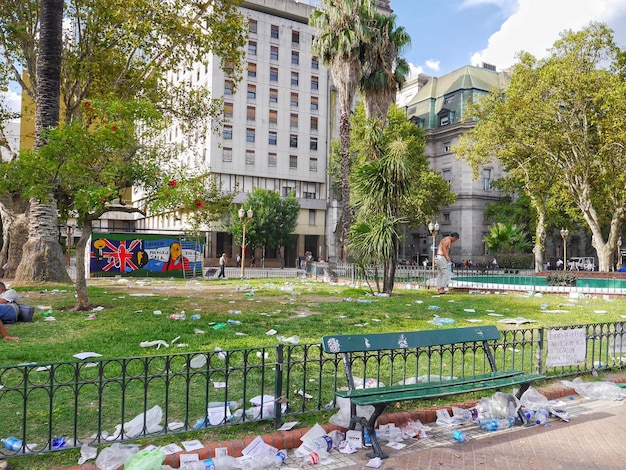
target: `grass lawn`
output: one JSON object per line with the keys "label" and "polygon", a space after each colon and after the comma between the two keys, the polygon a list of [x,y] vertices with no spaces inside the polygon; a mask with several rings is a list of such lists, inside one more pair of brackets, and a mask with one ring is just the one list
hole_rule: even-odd
{"label": "grass lawn", "polygon": [[[392,297],[376,297],[368,295],[366,289],[340,285],[331,285],[298,279],[198,281],[115,279],[89,280],[89,294],[94,312],[70,312],[75,300],[73,287],[53,286],[27,289],[13,286],[22,297],[21,303],[43,307],[37,310],[33,323],[9,325],[10,334],[21,338],[19,342],[0,342],[1,366],[35,362],[40,364],[75,360],[74,354],[87,351],[99,353],[106,359],[182,352],[211,351],[218,347],[223,350],[276,345],[279,336],[298,336],[301,343],[318,343],[323,335],[335,333],[364,333],[439,328],[430,322],[435,315],[456,320],[455,326],[494,324],[500,329],[516,328],[516,324],[505,324],[500,321],[521,317],[535,321],[525,327],[559,326],[624,320],[626,300],[622,299],[585,298],[571,299],[563,295],[475,294],[460,292],[439,296],[428,290],[404,290],[399,283]],[[235,435],[254,435],[271,431],[271,422],[260,422],[185,435],[184,439],[200,438],[205,441],[227,439]],[[76,450],[34,457],[11,459],[16,469],[42,468],[75,464],[79,454]],[[142,348],[140,342],[162,340],[172,345],[167,349]],[[324,422],[332,413],[322,415],[318,413],[310,420]],[[4,406],[0,411],[0,421],[10,419]],[[173,320],[170,315],[184,313],[186,320]],[[46,321],[44,314],[55,317],[55,321]],[[265,334],[272,329],[277,331],[276,335]],[[177,440],[170,436],[163,444]],[[191,315],[199,315],[200,319],[192,320]]]}

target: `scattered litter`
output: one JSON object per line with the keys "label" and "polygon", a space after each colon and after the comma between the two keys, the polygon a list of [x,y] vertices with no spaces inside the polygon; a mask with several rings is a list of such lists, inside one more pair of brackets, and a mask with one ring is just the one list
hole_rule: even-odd
{"label": "scattered litter", "polygon": [[205,334],[206,332],[206,331],[196,328],[194,330],[194,334]]}
{"label": "scattered litter", "polygon": [[493,313],[488,313],[488,316],[498,317],[502,317],[505,315],[501,314]]}
{"label": "scattered litter", "polygon": [[93,352],[82,352],[74,355],[72,356],[78,359],[83,360],[87,358],[94,357],[100,357],[103,355]]}
{"label": "scattered litter", "polygon": [[440,307],[436,305],[432,305],[427,308],[430,310],[439,310],[440,308]]}
{"label": "scattered litter", "polygon": [[508,324],[514,324],[517,326],[519,326],[523,324],[528,323],[536,322],[536,320],[532,320],[521,317],[516,317],[516,318],[500,320],[499,323]]}
{"label": "scattered litter", "polygon": [[465,307],[464,312],[471,313],[476,313],[476,310],[472,308],[466,308]]}
{"label": "scattered litter", "polygon": [[81,447],[80,452],[81,456],[78,461],[78,464],[81,465],[85,463],[87,461],[96,458],[98,450],[97,448],[91,447],[87,444],[83,444]]}
{"label": "scattered litter", "polygon": [[227,328],[227,324],[222,322],[221,322],[213,325],[212,328],[214,330],[219,330]]}
{"label": "scattered litter", "polygon": [[213,382],[213,385],[215,389],[219,389],[226,388],[226,382],[219,382],[215,381],[217,382]]}
{"label": "scattered litter", "polygon": [[380,457],[376,457],[369,460],[366,465],[368,467],[375,468],[379,468],[383,463],[382,459]]}
{"label": "scattered litter", "polygon": [[300,390],[296,393],[301,396],[302,396],[307,399],[311,399],[314,397],[311,395],[306,393],[305,394],[303,390]]}
{"label": "scattered litter", "polygon": [[609,313],[605,310],[594,310],[594,313],[599,314],[604,314]]}
{"label": "scattered litter", "polygon": [[545,303],[540,305],[540,309],[545,310],[547,309],[549,305]]}
{"label": "scattered litter", "polygon": [[271,330],[268,330],[265,334],[269,336],[274,335],[278,332],[274,329],[269,329]]}
{"label": "scattered litter", "polygon": [[279,336],[276,337],[277,341],[284,343],[295,344],[299,344],[300,340],[299,336],[294,335],[289,337]]}
{"label": "scattered litter", "polygon": [[55,321],[56,319],[56,318],[52,316],[49,316],[44,318],[44,321]]}
{"label": "scattered litter", "polygon": [[290,430],[294,427],[300,422],[296,421],[292,421],[294,422],[289,422],[283,423],[281,427],[276,430],[278,431],[286,431]]}
{"label": "scattered litter", "polygon": [[153,310],[153,314],[157,315],[161,315],[162,313],[163,312],[159,310],[155,310],[154,312]]}
{"label": "scattered litter", "polygon": [[202,449],[204,447],[202,443],[198,440],[197,439],[195,440],[188,441],[184,441],[183,440],[182,445],[185,450],[189,452],[196,450]]}
{"label": "scattered litter", "polygon": [[258,358],[262,358],[266,359],[268,358],[268,354],[267,352],[263,353],[261,351],[257,351],[256,355]]}
{"label": "scattered litter", "polygon": [[421,304],[424,302],[421,300],[416,300],[415,303],[417,304]]}
{"label": "scattered litter", "polygon": [[165,446],[161,447],[161,449],[165,454],[166,455],[171,455],[180,452],[184,451],[183,450],[178,444],[172,443]]}
{"label": "scattered litter", "polygon": [[163,340],[156,340],[152,341],[146,341],[140,342],[140,347],[145,348],[150,347],[157,346],[157,351],[162,346],[169,348],[169,344]]}
{"label": "scattered litter", "polygon": [[465,321],[472,323],[476,323],[481,322],[484,320],[478,319],[466,319]]}
{"label": "scattered litter", "polygon": [[96,307],[91,310],[92,312],[96,312],[104,310],[104,307],[102,306],[98,306]]}
{"label": "scattered litter", "polygon": [[622,389],[616,384],[612,382],[583,382],[581,378],[576,378],[572,381],[562,380],[563,385],[567,387],[572,388],[582,397],[592,399],[615,400],[623,400],[625,396]]}
{"label": "scattered litter", "polygon": [[41,372],[50,370],[52,366],[50,365],[46,366],[42,366],[37,368],[36,370],[37,372]]}
{"label": "scattered litter", "polygon": [[448,325],[456,323],[456,320],[452,319],[453,318],[440,317],[436,315],[435,315],[433,319],[434,320],[429,321],[428,323],[438,326]]}

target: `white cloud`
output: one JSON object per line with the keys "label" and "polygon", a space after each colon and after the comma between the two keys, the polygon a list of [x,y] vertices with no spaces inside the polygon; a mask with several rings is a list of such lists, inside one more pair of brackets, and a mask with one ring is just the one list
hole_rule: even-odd
{"label": "white cloud", "polygon": [[409,64],[409,73],[407,79],[407,80],[411,80],[412,79],[417,78],[420,73],[423,73],[423,67],[419,66],[415,66],[414,64],[410,63]]}
{"label": "white cloud", "polygon": [[21,95],[11,90],[8,90],[1,94],[0,95],[0,100],[2,100],[5,106],[10,110],[16,112],[20,112],[21,106]]}
{"label": "white cloud", "polygon": [[[579,30],[588,25],[590,21],[603,22],[615,30],[615,39],[623,48],[626,44],[626,2],[622,0],[518,0],[518,9],[502,25],[500,29],[489,38],[487,48],[472,55],[471,61],[474,66],[484,62],[496,65],[500,69],[509,68],[516,60],[516,54],[521,51],[526,51],[540,58],[546,57],[549,49],[558,38],[560,33],[567,29]],[[467,0],[472,4],[484,0]]]}
{"label": "white cloud", "polygon": [[432,70],[435,71],[439,71],[440,69],[440,61],[431,60],[427,60],[425,64],[427,68]]}

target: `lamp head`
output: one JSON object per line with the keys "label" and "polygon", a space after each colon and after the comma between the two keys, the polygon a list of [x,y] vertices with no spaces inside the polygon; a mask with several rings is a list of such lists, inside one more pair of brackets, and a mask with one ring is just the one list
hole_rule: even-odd
{"label": "lamp head", "polygon": [[248,209],[247,211],[247,215],[248,219],[251,219],[253,217],[253,213],[252,209]]}
{"label": "lamp head", "polygon": [[434,225],[431,221],[428,225],[428,231],[432,233],[434,229]]}
{"label": "lamp head", "polygon": [[245,212],[243,208],[240,208],[238,212],[238,215],[240,219],[243,219],[245,215]]}

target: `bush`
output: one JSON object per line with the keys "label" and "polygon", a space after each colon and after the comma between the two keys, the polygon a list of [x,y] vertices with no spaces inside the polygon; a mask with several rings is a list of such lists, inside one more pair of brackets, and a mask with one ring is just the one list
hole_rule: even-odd
{"label": "bush", "polygon": [[497,260],[499,267],[503,268],[514,269],[533,269],[534,265],[534,255],[531,253],[503,253],[495,256]]}
{"label": "bush", "polygon": [[563,272],[555,272],[549,273],[546,277],[546,281],[548,286],[562,286],[575,287],[577,282],[577,276],[571,273]]}

